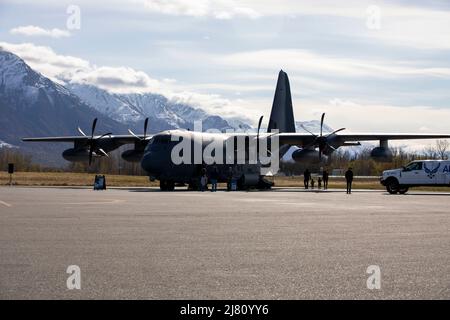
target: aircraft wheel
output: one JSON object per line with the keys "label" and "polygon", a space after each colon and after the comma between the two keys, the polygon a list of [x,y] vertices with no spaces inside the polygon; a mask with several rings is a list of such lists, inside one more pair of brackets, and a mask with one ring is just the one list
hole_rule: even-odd
{"label": "aircraft wheel", "polygon": [[175,183],[172,181],[168,181],[166,182],[167,184],[167,191],[174,191],[175,187]]}
{"label": "aircraft wheel", "polygon": [[173,181],[165,180],[160,180],[160,190],[163,191],[173,191],[175,187],[175,183]]}

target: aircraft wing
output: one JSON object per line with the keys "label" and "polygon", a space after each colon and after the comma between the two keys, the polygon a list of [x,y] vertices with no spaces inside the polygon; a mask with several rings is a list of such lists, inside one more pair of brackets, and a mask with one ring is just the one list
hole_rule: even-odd
{"label": "aircraft wing", "polygon": [[[33,142],[83,142],[88,140],[92,137],[88,136],[61,136],[59,137],[43,137],[23,138],[22,141]],[[142,139],[145,137],[142,135],[137,135],[135,136],[131,135],[109,135],[101,138],[102,141],[110,141],[115,142],[119,144],[129,144],[134,143],[140,139]],[[152,137],[147,135],[145,138],[147,140]],[[93,139],[100,138],[100,136],[94,136]]]}
{"label": "aircraft wing", "polygon": [[[336,134],[332,136],[334,141],[335,140],[346,142],[373,141],[378,140],[406,140],[429,139],[450,139],[450,134],[432,134],[426,133],[422,134],[412,133],[348,133],[346,134]],[[311,134],[307,133],[278,133],[280,146],[284,144],[302,146],[307,145],[314,142],[315,137]]]}
{"label": "aircraft wing", "polygon": [[29,142],[67,142],[84,141],[88,139],[88,137],[82,136],[61,136],[59,137],[42,137],[26,138],[22,138],[22,141]]}

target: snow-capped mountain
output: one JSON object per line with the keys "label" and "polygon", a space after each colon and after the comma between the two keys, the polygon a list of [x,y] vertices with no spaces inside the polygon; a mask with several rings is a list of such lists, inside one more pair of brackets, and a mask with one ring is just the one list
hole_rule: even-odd
{"label": "snow-capped mountain", "polygon": [[182,128],[193,129],[195,121],[202,120],[203,130],[214,129],[225,130],[239,125],[244,128],[251,128],[247,124],[237,119],[227,120],[219,116],[210,114],[199,108],[186,104],[174,102],[161,95],[148,93],[142,94],[114,94],[91,85],[70,83],[70,79],[59,80],[57,83],[30,68],[21,58],[0,48],[0,109],[2,113],[0,120],[0,137],[2,145],[11,144],[33,153],[35,160],[47,163],[61,163],[60,152],[71,144],[54,144],[48,143],[38,144],[21,142],[21,138],[31,136],[47,136],[78,135],[76,128],[79,126],[89,132],[93,118],[99,118],[97,133],[112,132],[116,134],[125,134],[129,128],[141,133],[143,119],[150,117],[149,132],[157,132],[168,129]]}
{"label": "snow-capped mountain", "polygon": [[[78,96],[85,103],[115,120],[132,126],[137,122],[149,117],[153,125],[149,126],[153,132],[166,129],[183,128],[188,129],[192,129],[195,121],[202,121],[203,130],[207,130],[212,128],[220,130],[235,128],[236,121],[229,121],[219,116],[211,115],[199,108],[196,108],[186,104],[173,102],[162,95],[149,93],[114,94],[89,84],[69,83],[66,86],[70,91]],[[241,126],[250,127],[242,121]]]}
{"label": "snow-capped mountain", "polygon": [[5,148],[17,148],[16,146],[9,144],[1,140],[0,141],[0,149]]}
{"label": "snow-capped mountain", "polygon": [[39,99],[40,94],[45,93],[47,98],[51,100],[53,93],[70,94],[68,90],[62,86],[54,82],[38,73],[33,71],[22,59],[11,53],[0,50],[0,92],[3,94],[15,94],[20,92],[22,94],[16,96],[20,101],[35,102]]}
{"label": "snow-capped mountain", "polygon": [[20,147],[22,150],[31,152],[36,160],[47,163],[61,163],[60,151],[68,147],[68,144],[46,144],[22,143],[21,138],[31,136],[54,136],[78,134],[75,128],[79,126],[89,131],[94,118],[99,118],[98,132],[109,132],[126,133],[126,126],[102,114],[83,102],[62,85],[56,83],[31,69],[23,60],[11,53],[0,50],[0,139],[4,142]]}
{"label": "snow-capped mountain", "polygon": [[106,91],[95,86],[86,84],[68,83],[66,86],[72,93],[76,95],[85,103],[91,106],[91,107],[117,121],[126,123],[129,122],[134,122],[143,118],[142,110],[140,110],[123,100],[119,96],[113,95]]}

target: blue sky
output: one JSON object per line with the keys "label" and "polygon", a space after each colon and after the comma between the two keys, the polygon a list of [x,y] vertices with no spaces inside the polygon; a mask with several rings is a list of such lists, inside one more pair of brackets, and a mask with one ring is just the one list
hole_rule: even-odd
{"label": "blue sky", "polygon": [[[274,1],[177,0],[79,1],[4,1],[0,2],[0,46],[19,55],[38,71],[54,79],[92,83],[115,92],[141,91],[160,92],[173,99],[197,104],[214,113],[247,117],[256,122],[260,114],[269,115],[277,74],[282,67],[290,76],[296,120],[318,119],[324,111],[331,127],[346,127],[354,131],[420,132],[450,132],[450,3],[446,1],[346,1],[342,3],[327,0],[309,1],[288,0]],[[80,29],[67,29],[68,5],[77,5],[81,11]]]}

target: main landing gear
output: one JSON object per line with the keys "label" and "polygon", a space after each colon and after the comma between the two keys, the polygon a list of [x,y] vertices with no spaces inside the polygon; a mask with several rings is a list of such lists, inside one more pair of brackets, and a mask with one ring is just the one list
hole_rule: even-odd
{"label": "main landing gear", "polygon": [[175,187],[175,183],[173,181],[169,180],[160,180],[160,190],[163,191],[174,191]]}

